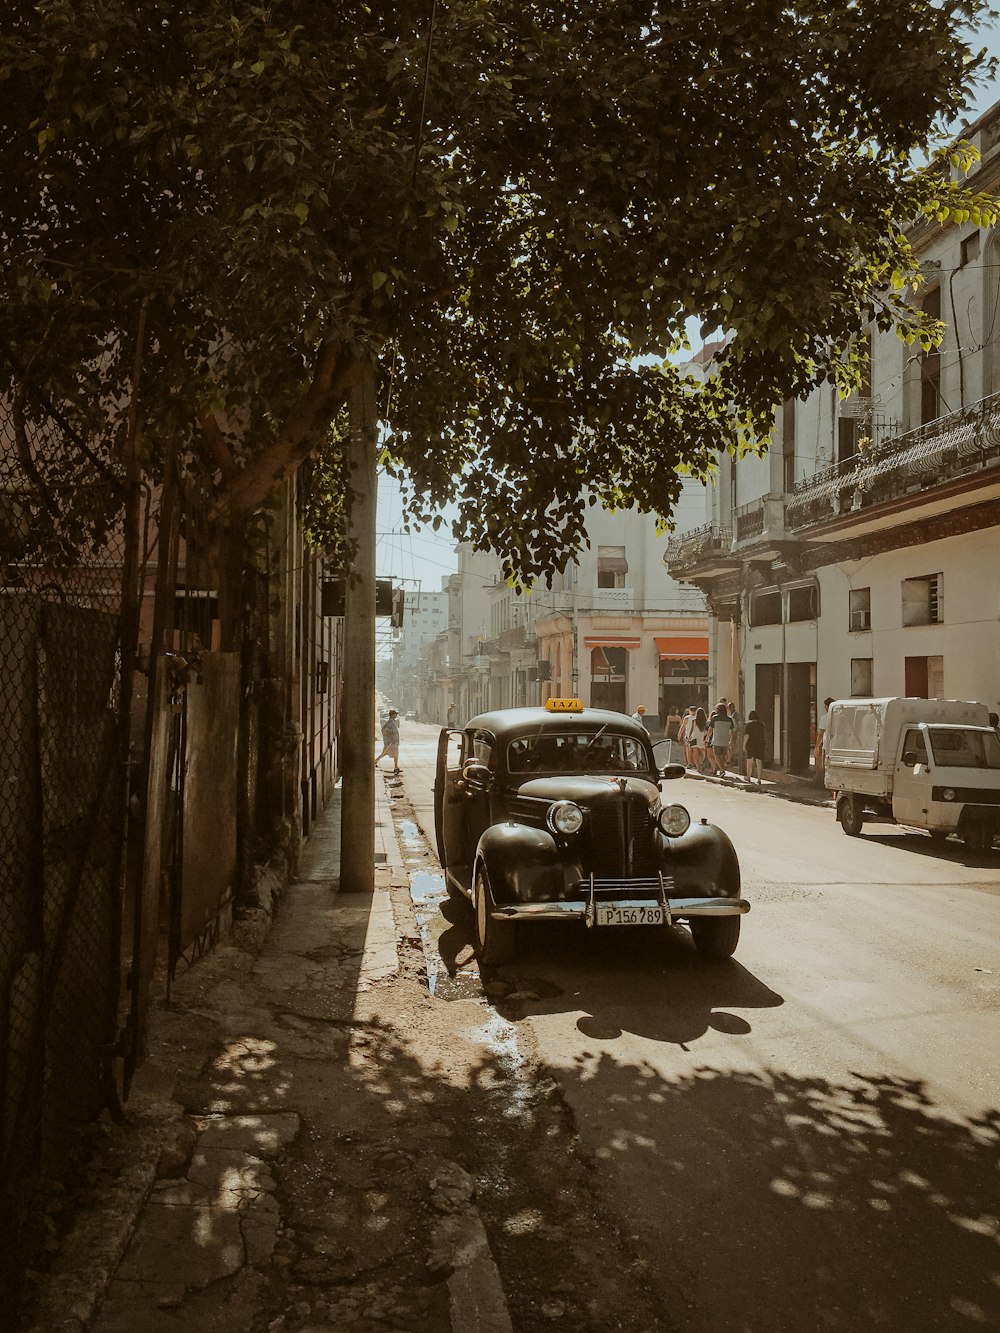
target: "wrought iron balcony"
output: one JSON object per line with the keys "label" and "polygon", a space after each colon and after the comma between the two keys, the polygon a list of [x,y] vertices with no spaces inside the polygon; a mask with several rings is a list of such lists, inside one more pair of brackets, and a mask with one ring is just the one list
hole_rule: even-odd
{"label": "wrought iron balcony", "polygon": [[537,640],[536,636],[530,628],[522,625],[512,627],[501,632],[497,641],[501,652],[506,652],[535,647]]}
{"label": "wrought iron balcony", "polygon": [[732,532],[730,528],[716,523],[711,523],[672,538],[668,541],[663,560],[670,572],[694,569],[708,562],[713,562],[720,557],[730,555],[732,544]]}
{"label": "wrought iron balcony", "polygon": [[759,539],[764,533],[764,498],[762,497],[736,509],[734,516],[735,539],[737,543]]}
{"label": "wrought iron balcony", "polygon": [[905,497],[1000,464],[1000,394],[995,394],[970,408],[946,416],[917,429],[879,443],[813,477],[799,482],[785,503],[786,523],[790,531],[830,522],[833,517]]}

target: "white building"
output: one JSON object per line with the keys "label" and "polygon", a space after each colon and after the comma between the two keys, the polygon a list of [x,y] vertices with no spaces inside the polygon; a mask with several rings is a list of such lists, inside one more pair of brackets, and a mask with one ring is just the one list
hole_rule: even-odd
{"label": "white building", "polygon": [[[736,699],[743,714],[756,707],[768,731],[773,762],[792,771],[808,771],[817,715],[825,697],[900,695],[978,699],[1000,710],[1000,314],[1000,233],[967,224],[918,226],[911,235],[926,281],[913,297],[947,326],[941,349],[926,353],[874,328],[859,330],[871,350],[870,376],[861,392],[842,402],[830,386],[780,408],[767,457],[721,460],[719,484],[707,493],[704,526],[669,543],[666,559],[672,573],[705,591],[712,614],[713,670],[719,693]],[[983,155],[970,183],[991,194],[1000,188],[1000,104],[981,117],[967,133]]]}
{"label": "white building", "polygon": [[417,590],[405,590],[402,625],[394,632],[389,692],[397,707],[405,711],[420,709],[422,689],[421,663],[425,647],[448,629],[448,596],[445,579],[440,591]]}
{"label": "white building", "polygon": [[[580,696],[585,703],[631,713],[641,702],[647,709],[650,728],[656,732],[669,703],[708,702],[709,623],[703,594],[670,578],[663,564],[664,537],[657,532],[654,518],[634,510],[613,513],[596,507],[588,513],[589,548],[555,577],[551,589],[542,584],[522,595],[505,583],[496,557],[460,548],[460,572],[449,580],[450,608],[448,667],[439,664],[426,670],[437,682],[436,710],[454,700],[460,721],[487,709],[537,704],[552,696]],[[701,516],[704,500],[700,485],[686,485],[676,518],[680,527]]]}

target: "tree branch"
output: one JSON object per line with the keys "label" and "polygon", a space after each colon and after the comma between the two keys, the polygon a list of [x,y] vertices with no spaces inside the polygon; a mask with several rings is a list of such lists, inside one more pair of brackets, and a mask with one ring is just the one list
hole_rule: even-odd
{"label": "tree branch", "polygon": [[340,342],[328,342],[322,347],[312,382],[297,406],[290,414],[270,445],[257,455],[225,485],[227,509],[233,518],[250,515],[325,442],[334,417],[347,398],[349,388],[357,369],[357,363]]}

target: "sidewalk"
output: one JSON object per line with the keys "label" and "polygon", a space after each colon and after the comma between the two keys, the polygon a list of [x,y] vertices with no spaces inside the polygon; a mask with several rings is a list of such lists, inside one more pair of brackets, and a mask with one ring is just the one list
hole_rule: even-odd
{"label": "sidewalk", "polygon": [[776,770],[763,770],[762,783],[759,787],[733,772],[728,772],[726,778],[703,774],[689,768],[687,778],[787,800],[794,803],[833,808],[834,803],[832,794],[811,777],[803,777]]}
{"label": "sidewalk", "polygon": [[339,891],[340,791],[313,827],[296,880],[288,887],[260,951],[233,936],[176,980],[170,1005],[153,1007],[147,1059],[136,1074],[124,1126],[104,1125],[105,1147],[94,1173],[94,1206],[80,1216],[42,1284],[31,1333],[224,1333],[236,1328],[322,1333],[403,1327],[426,1333],[511,1333],[506,1304],[466,1172],[448,1156],[448,1133],[420,1091],[421,1056],[407,1044],[415,1007],[424,1002],[420,945],[390,807],[391,781],[376,778],[375,889],[371,895]]}

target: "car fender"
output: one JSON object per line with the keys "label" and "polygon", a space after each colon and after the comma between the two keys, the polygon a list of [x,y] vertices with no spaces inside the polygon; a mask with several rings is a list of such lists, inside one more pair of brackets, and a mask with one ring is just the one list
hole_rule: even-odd
{"label": "car fender", "polygon": [[571,844],[558,843],[551,833],[544,829],[512,822],[494,824],[484,832],[477,846],[476,862],[485,864],[495,902],[529,902],[539,899],[559,899],[570,895],[570,890],[580,877],[579,859],[573,856]]}
{"label": "car fender", "polygon": [[679,896],[739,897],[741,885],[739,862],[735,848],[727,835],[717,826],[705,823],[691,824],[686,834],[668,840],[675,893]]}

